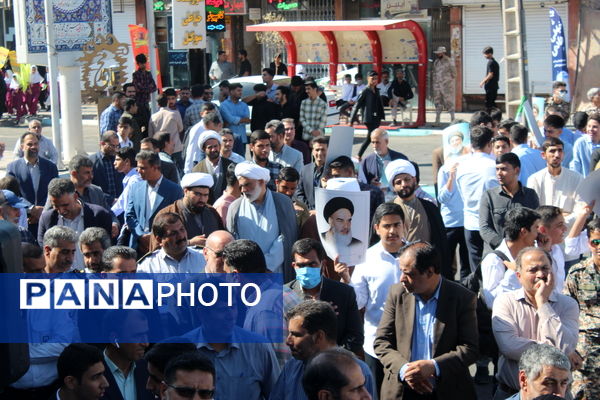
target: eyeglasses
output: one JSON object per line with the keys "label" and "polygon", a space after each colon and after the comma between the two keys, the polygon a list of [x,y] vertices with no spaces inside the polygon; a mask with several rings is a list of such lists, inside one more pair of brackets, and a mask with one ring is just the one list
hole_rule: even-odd
{"label": "eyeglasses", "polygon": [[596,247],[600,245],[600,239],[592,239],[594,240],[590,240],[590,242],[591,246]]}
{"label": "eyeglasses", "polygon": [[214,253],[217,258],[219,258],[223,257],[223,253],[225,252],[221,251],[218,251],[218,252],[207,246],[205,246],[206,248]]}
{"label": "eyeglasses", "polygon": [[208,400],[213,399],[215,390],[197,389],[189,387],[184,387],[176,386],[169,384],[166,385],[174,390],[179,396],[190,399],[194,397],[196,393],[198,394],[201,399],[206,399]]}

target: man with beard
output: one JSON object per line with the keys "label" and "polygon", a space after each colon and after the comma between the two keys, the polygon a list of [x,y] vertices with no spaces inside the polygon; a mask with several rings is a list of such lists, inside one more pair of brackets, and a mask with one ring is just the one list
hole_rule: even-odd
{"label": "man with beard", "polygon": [[385,167],[392,161],[399,159],[408,159],[403,153],[397,152],[389,148],[389,138],[386,129],[377,128],[371,132],[371,145],[373,149],[373,153],[363,159],[360,167],[363,173],[358,177],[365,179],[359,179],[364,183],[371,184],[379,187],[386,192],[389,185],[385,176]]}
{"label": "man with beard", "polygon": [[113,130],[102,134],[100,142],[100,151],[88,157],[93,161],[93,176],[92,183],[102,188],[102,191],[112,199],[116,198],[123,192],[122,182],[124,175],[118,172],[114,166],[116,152],[119,147],[119,142],[117,134]]}
{"label": "man with beard", "polygon": [[83,259],[85,271],[87,273],[99,273],[104,271],[105,267],[102,261],[104,251],[111,246],[110,238],[104,229],[96,227],[89,227],[82,232],[79,238],[79,246]]}
{"label": "man with beard", "polygon": [[265,131],[270,135],[271,147],[271,151],[268,156],[269,161],[280,164],[283,167],[294,167],[298,173],[302,170],[303,164],[303,155],[297,150],[292,148],[285,144],[284,135],[285,137],[285,126],[280,120],[270,120],[265,127]]}
{"label": "man with beard", "polygon": [[329,225],[329,230],[325,232],[321,233],[321,239],[324,244],[334,248],[340,259],[347,260],[355,259],[353,253],[362,249],[362,241],[352,236],[352,217],[354,213],[354,205],[350,200],[344,197],[334,197],[327,202],[323,210],[323,216]]}
{"label": "man with beard", "polygon": [[[291,248],[296,239],[298,231],[296,223],[295,213],[291,199],[287,196],[267,189],[267,183],[270,179],[270,171],[256,164],[248,162],[242,162],[235,167],[235,174],[238,179],[243,197],[237,199],[230,205],[227,215],[227,228],[236,239],[247,239],[256,241],[265,255],[267,266],[272,272],[284,273],[284,282],[288,282],[295,276],[291,265]],[[267,134],[267,143],[269,143]]]}
{"label": "man with beard", "polygon": [[[82,202],[79,197],[72,182],[65,178],[55,178],[48,184],[48,191],[50,202],[53,208],[43,212],[40,221],[38,232],[38,242],[42,243],[45,233],[49,228],[57,225],[62,226],[66,226],[72,229],[79,235],[87,228],[92,227],[99,227],[104,229],[107,233],[111,231],[112,221],[110,213],[105,209],[99,206]],[[75,260],[75,264],[77,268],[83,268],[84,263],[83,256],[79,248]]]}
{"label": "man with beard", "polygon": [[402,207],[405,216],[406,238],[407,242],[422,241],[430,243],[440,252],[442,262],[441,267],[441,273],[447,279],[453,280],[447,244],[445,227],[438,207],[431,202],[417,197],[415,193],[417,188],[416,169],[410,161],[399,159],[388,164],[385,173],[391,189],[398,194],[394,202]]}
{"label": "man with beard", "polygon": [[270,178],[267,182],[267,187],[271,190],[276,191],[276,180],[282,167],[280,163],[273,162],[268,159],[271,151],[271,137],[265,130],[256,130],[251,134],[250,143],[250,149],[252,156],[252,162],[263,168],[268,170],[270,173]]}
{"label": "man with beard", "polygon": [[[216,133],[221,131],[223,127],[223,122],[220,116],[215,112],[205,112],[201,121],[192,127],[188,133],[188,140],[185,151],[186,152],[184,170],[185,174],[191,172],[196,165],[204,158],[205,154],[203,146],[204,142],[201,141],[202,136],[206,131]],[[197,172],[207,172],[205,171],[194,171]]]}
{"label": "man with beard", "polygon": [[21,213],[32,205],[28,201],[16,195],[10,190],[5,189],[0,191],[0,206],[1,214],[0,219],[10,222],[16,226],[19,231],[21,238],[21,243],[27,243],[37,245],[38,242],[28,229],[18,224],[21,217]]}
{"label": "man with beard", "polygon": [[[286,313],[289,333],[286,339],[286,343],[291,351],[293,358],[287,361],[273,389],[271,398],[283,400],[287,399],[300,400],[305,400],[307,397],[302,386],[302,378],[307,362],[317,354],[337,347],[336,340],[338,327],[336,313],[331,305],[324,301],[306,301],[297,305]],[[371,396],[375,398],[375,391],[373,378],[366,364],[362,361],[357,360],[361,370],[366,379],[363,390],[368,391]]]}
{"label": "man with beard", "polygon": [[[49,139],[42,134],[42,122],[38,119],[33,119],[29,120],[28,127],[28,132],[35,133],[39,140],[39,150],[40,156],[47,159],[55,164],[58,162],[59,155],[51,139]],[[18,140],[15,144],[14,152],[13,152],[16,157],[23,157],[23,151],[21,145]]]}
{"label": "man with beard", "polygon": [[329,142],[329,138],[324,136],[318,136],[311,141],[312,145],[312,152],[313,162],[305,165],[300,172],[301,177],[297,188],[296,197],[307,205],[310,211],[315,209],[315,197],[314,192],[316,187],[321,187],[321,178],[324,172]]}
{"label": "man with beard", "polygon": [[37,231],[37,223],[47,199],[49,182],[54,178],[58,177],[58,171],[55,164],[39,156],[39,139],[35,133],[28,132],[22,135],[20,140],[21,146],[24,156],[8,164],[6,171],[7,174],[15,177],[19,183],[23,195],[33,206],[29,213],[30,232],[33,226]]}
{"label": "man with beard", "polygon": [[232,161],[221,156],[222,137],[216,131],[204,131],[198,141],[198,146],[205,153],[206,158],[198,163],[193,169],[193,172],[209,174],[213,177],[214,184],[209,195],[209,204],[213,204],[215,200],[221,197],[227,185],[226,176],[227,169]]}
{"label": "man with beard", "polygon": [[237,164],[237,163],[244,162],[245,158],[237,153],[233,152],[233,148],[235,143],[235,137],[232,131],[228,128],[224,128],[218,133],[221,135],[222,139],[221,153],[221,157],[226,158]]}
{"label": "man with beard", "polygon": [[[184,191],[184,197],[176,201],[158,212],[157,216],[167,213],[174,213],[179,215],[187,232],[189,239],[188,245],[204,247],[207,236],[215,231],[224,229],[222,221],[220,216],[214,208],[207,204],[210,191],[213,186],[213,179],[211,175],[204,173],[194,172],[185,175],[182,179],[181,184]],[[157,249],[158,243],[152,239],[151,250]]]}
{"label": "man with beard", "polygon": [[155,217],[152,227],[152,234],[156,241],[160,249],[156,250],[140,259],[137,272],[152,273],[200,273],[204,272],[205,260],[201,251],[192,247],[188,247],[188,237],[186,229],[180,216],[171,212],[167,212]]}

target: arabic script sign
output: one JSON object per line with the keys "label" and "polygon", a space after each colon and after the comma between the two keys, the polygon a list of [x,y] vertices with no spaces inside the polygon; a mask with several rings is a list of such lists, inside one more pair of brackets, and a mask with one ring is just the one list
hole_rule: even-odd
{"label": "arabic script sign", "polygon": [[225,15],[245,15],[247,12],[246,5],[247,7],[246,0],[225,0],[224,5]]}
{"label": "arabic script sign", "polygon": [[194,49],[206,47],[206,29],[205,2],[202,0],[174,0],[172,4],[173,34],[173,49]]}
{"label": "arabic script sign", "polygon": [[225,0],[206,0],[206,29],[211,32],[225,32]]}

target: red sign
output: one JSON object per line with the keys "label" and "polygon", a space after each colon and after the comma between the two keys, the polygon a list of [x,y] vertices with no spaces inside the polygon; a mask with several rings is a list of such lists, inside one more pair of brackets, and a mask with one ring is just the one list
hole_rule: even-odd
{"label": "red sign", "polygon": [[[132,25],[128,25],[133,49],[132,54],[134,59],[139,54],[144,54],[149,59],[148,36],[148,32],[146,28],[138,25]],[[155,51],[156,58],[158,65],[156,69],[157,76],[156,77],[156,83],[160,94],[162,91],[162,81],[160,71],[160,66],[158,52],[158,48],[156,48]],[[147,68],[150,69],[150,64],[148,61]]]}
{"label": "red sign", "polygon": [[247,0],[225,0],[224,4],[225,14],[226,15],[243,15],[247,14],[246,1]]}

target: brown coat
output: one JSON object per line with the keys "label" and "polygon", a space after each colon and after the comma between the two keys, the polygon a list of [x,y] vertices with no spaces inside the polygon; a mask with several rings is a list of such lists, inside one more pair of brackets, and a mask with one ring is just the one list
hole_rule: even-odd
{"label": "brown coat", "polygon": [[[188,221],[186,221],[184,213],[182,209],[183,205],[183,199],[180,199],[168,206],[159,211],[156,216],[169,212],[178,214],[184,222],[184,226],[187,225]],[[225,229],[223,225],[221,217],[218,213],[212,206],[206,205],[207,211],[214,215],[215,220],[218,221],[218,230],[222,230]],[[155,236],[151,233],[150,246],[149,253],[159,248],[158,242]],[[207,237],[211,232],[204,232]]]}
{"label": "brown coat", "polygon": [[[450,399],[473,400],[477,399],[473,382],[468,367],[478,359],[478,337],[476,313],[476,295],[458,284],[442,278],[437,307],[432,354],[439,367],[440,375],[436,382],[435,394],[437,399]],[[385,305],[383,314],[378,327],[374,344],[375,351],[385,370],[380,400],[403,400],[403,385],[399,380],[399,372],[402,366],[411,361],[412,341],[416,302],[415,296],[407,291],[401,283],[391,286]]]}

